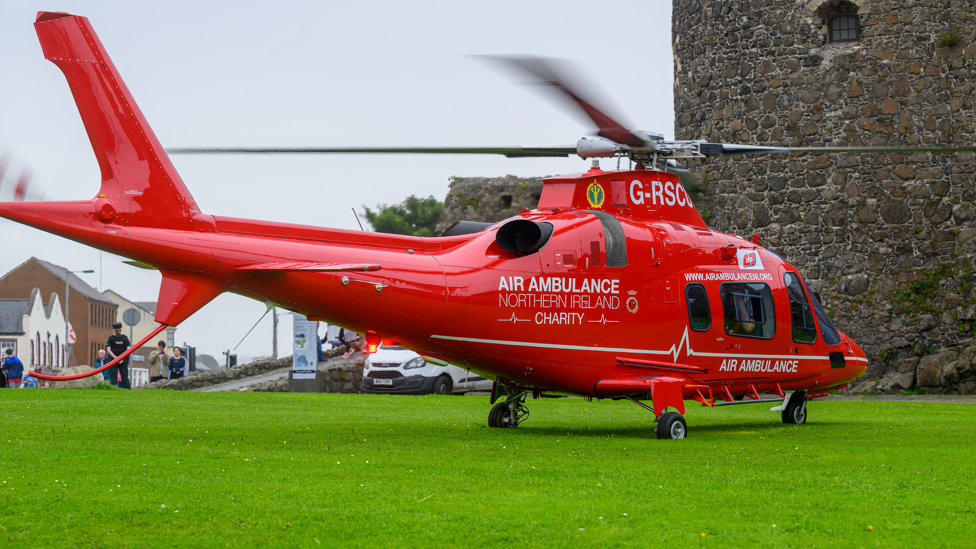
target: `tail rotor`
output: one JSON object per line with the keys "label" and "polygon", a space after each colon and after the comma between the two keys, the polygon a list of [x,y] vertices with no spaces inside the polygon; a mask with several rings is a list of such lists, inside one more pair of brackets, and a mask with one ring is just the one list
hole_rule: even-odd
{"label": "tail rotor", "polygon": [[14,177],[12,173],[8,174],[11,170],[11,165],[13,161],[13,155],[8,148],[0,157],[0,201],[3,201],[4,193],[5,189],[13,185],[12,197],[12,201],[17,202],[22,202],[30,200],[42,200],[44,196],[44,192],[39,193],[36,185],[33,189],[31,185],[33,178],[33,170],[31,166],[25,164],[21,169],[20,174],[16,178],[16,183],[13,183]]}

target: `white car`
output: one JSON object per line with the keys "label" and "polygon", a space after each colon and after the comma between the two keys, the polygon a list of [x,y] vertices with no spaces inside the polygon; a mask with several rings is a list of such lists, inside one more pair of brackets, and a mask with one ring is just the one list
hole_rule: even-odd
{"label": "white car", "polygon": [[362,387],[366,393],[417,394],[448,394],[491,390],[492,381],[453,365],[441,366],[426,362],[418,353],[396,346],[380,346],[378,350],[367,358],[364,366]]}

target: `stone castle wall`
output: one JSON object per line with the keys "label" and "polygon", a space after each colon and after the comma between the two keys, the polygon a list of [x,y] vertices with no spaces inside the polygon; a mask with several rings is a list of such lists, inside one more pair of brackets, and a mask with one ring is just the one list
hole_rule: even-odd
{"label": "stone castle wall", "polygon": [[[760,234],[766,246],[797,266],[824,300],[837,325],[864,347],[873,363],[864,379],[882,379],[880,390],[889,390],[895,374],[901,381],[896,390],[972,392],[970,369],[966,376],[921,375],[907,367],[911,360],[945,350],[958,356],[976,332],[973,257],[976,244],[973,216],[975,155],[902,154],[779,155],[714,159],[694,167],[717,206],[704,215],[714,229],[740,235]],[[973,95],[976,84],[976,5],[964,0],[858,0],[849,6],[857,11],[862,33],[859,43],[827,44],[824,17],[840,3],[836,0],[673,0],[675,138],[761,145],[810,146],[969,145],[976,139]],[[960,43],[952,48],[940,45],[940,37],[951,29],[959,29]],[[904,384],[906,368],[912,370],[912,383]]]}
{"label": "stone castle wall", "polygon": [[533,209],[537,206],[542,190],[542,182],[533,177],[525,178],[509,175],[504,177],[491,178],[477,177],[464,178],[456,177],[451,180],[448,193],[445,199],[445,207],[435,231],[436,236],[442,234],[449,226],[458,221],[496,222],[519,214],[524,209]]}

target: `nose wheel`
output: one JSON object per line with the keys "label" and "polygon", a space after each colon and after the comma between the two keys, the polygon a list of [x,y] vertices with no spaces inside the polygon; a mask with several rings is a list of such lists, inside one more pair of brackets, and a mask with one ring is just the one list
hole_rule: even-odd
{"label": "nose wheel", "polygon": [[805,424],[807,416],[807,401],[805,392],[795,392],[790,395],[790,398],[782,412],[782,422],[788,424]]}

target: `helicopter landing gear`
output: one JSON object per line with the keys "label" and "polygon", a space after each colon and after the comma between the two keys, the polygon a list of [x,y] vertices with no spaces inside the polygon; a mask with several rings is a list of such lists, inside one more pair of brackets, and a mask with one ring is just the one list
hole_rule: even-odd
{"label": "helicopter landing gear", "polygon": [[782,422],[788,424],[804,424],[807,416],[806,405],[807,405],[806,392],[793,392],[790,397],[782,411]]}
{"label": "helicopter landing gear", "polygon": [[526,399],[527,393],[523,392],[516,392],[512,393],[505,391],[507,393],[505,401],[496,403],[491,409],[489,414],[488,421],[489,427],[498,428],[514,428],[527,419],[529,415],[529,411],[524,404]]}
{"label": "helicopter landing gear", "polygon": [[687,427],[686,422],[681,414],[677,412],[666,412],[660,416],[656,429],[657,439],[684,439],[687,433]]}
{"label": "helicopter landing gear", "polygon": [[[686,437],[687,433],[687,424],[681,413],[676,412],[665,412],[655,419],[657,426],[655,430],[658,439],[682,439]],[[626,394],[625,398],[655,414],[654,409]]]}

